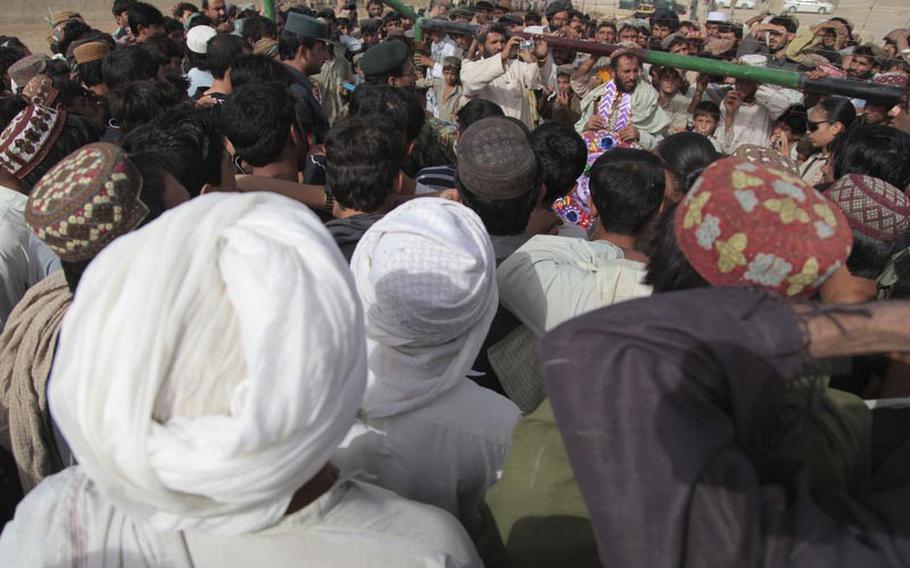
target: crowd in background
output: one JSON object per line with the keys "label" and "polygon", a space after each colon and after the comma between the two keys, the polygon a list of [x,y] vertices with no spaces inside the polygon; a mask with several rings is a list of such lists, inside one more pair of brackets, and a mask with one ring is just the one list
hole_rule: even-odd
{"label": "crowd in background", "polygon": [[[420,14],[432,22],[418,34],[413,21],[376,0],[319,9],[300,3],[281,4],[273,21],[252,5],[180,2],[168,15],[143,1],[114,0],[114,33],[94,28],[77,12],[51,14],[48,54],[31,52],[16,36],[0,36],[0,517],[0,565],[29,567],[436,566],[900,566],[910,555],[910,445],[904,427],[875,410],[910,398],[910,163],[910,29],[869,41],[838,16],[806,28],[793,14],[761,14],[743,23],[716,9],[700,24],[664,6],[621,20],[595,18],[560,0],[521,12],[507,0],[458,5],[435,0]],[[686,70],[685,56],[802,73],[812,80],[863,82],[866,100]],[[615,45],[608,57],[567,48],[563,39]],[[653,51],[675,54],[679,67],[649,64]]]}

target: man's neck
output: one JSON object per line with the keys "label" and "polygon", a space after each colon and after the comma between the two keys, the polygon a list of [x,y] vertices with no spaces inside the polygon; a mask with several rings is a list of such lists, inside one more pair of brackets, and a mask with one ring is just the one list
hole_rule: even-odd
{"label": "man's neck", "polygon": [[226,78],[220,79],[215,78],[210,88],[206,92],[207,94],[216,93],[220,93],[225,95],[229,95],[231,91],[231,85],[230,80]]}
{"label": "man's neck", "polygon": [[295,492],[285,512],[286,516],[301,510],[329,491],[330,491],[337,481],[339,476],[339,469],[335,465],[328,463],[310,480]]}
{"label": "man's neck", "polygon": [[664,106],[668,104],[672,99],[674,95],[670,94],[666,94],[659,90],[658,97],[658,103],[660,106]]}
{"label": "man's neck", "polygon": [[306,66],[306,62],[299,57],[288,60],[283,60],[282,62],[297,71],[305,75],[307,74],[305,70]]}
{"label": "man's neck", "polygon": [[613,232],[606,231],[602,225],[598,227],[597,240],[605,241],[616,246],[622,250],[626,259],[644,262],[648,262],[648,257],[636,249],[638,237],[634,236],[618,234]]}

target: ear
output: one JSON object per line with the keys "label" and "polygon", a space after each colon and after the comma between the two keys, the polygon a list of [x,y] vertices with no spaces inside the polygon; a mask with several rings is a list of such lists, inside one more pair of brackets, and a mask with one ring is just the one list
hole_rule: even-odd
{"label": "ear", "polygon": [[204,195],[209,193],[218,191],[217,187],[216,187],[209,183],[205,183],[200,190],[200,196]]}
{"label": "ear", "polygon": [[536,207],[538,208],[542,207],[544,197],[547,192],[546,185],[542,183],[539,189],[536,203]]}
{"label": "ear", "polygon": [[402,193],[402,189],[405,177],[403,170],[399,170],[394,179],[392,185],[392,193],[396,195],[400,195]]}
{"label": "ear", "polygon": [[290,140],[296,147],[300,147],[302,145],[303,139],[299,130],[295,125],[291,125],[289,130]]}
{"label": "ear", "polygon": [[451,188],[440,192],[438,196],[441,198],[460,203],[464,203],[463,202],[460,192],[455,188]]}
{"label": "ear", "polygon": [[588,201],[588,205],[590,212],[590,216],[592,219],[597,218],[599,214],[593,200],[593,194],[589,194]]}
{"label": "ear", "polygon": [[414,140],[408,145],[406,153],[406,157],[409,159],[412,157],[414,150],[416,146],[416,140]]}

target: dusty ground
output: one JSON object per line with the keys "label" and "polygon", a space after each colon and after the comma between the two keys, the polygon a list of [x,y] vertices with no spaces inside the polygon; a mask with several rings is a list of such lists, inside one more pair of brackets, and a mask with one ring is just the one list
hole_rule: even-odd
{"label": "dusty ground", "polygon": [[[110,0],[49,0],[42,4],[29,0],[2,0],[0,23],[0,35],[18,35],[33,51],[47,51],[46,37],[49,32],[48,25],[41,20],[48,15],[48,8],[76,10],[83,14],[91,25],[107,31],[114,30],[114,23],[109,11]],[[877,42],[892,29],[900,27],[910,27],[910,0],[841,0],[834,13],[851,21],[863,37]],[[575,0],[575,6],[588,13],[621,18],[629,15],[628,11],[616,9],[619,0]],[[830,16],[822,16],[814,14],[796,14],[803,25],[811,25]],[[757,12],[750,10],[734,10],[734,18],[745,21]],[[166,14],[175,2],[168,0],[147,0],[163,9]],[[775,13],[780,11],[783,0],[770,0],[770,10]],[[700,20],[704,19],[705,7],[700,7],[699,12]],[[414,1],[410,4],[422,5],[427,2]],[[689,0],[682,1],[688,5]]]}

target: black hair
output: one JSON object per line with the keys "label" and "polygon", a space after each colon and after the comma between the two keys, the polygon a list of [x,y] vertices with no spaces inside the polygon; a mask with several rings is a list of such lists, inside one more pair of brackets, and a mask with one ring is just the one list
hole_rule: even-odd
{"label": "black hair", "polygon": [[897,252],[898,241],[882,241],[853,229],[853,245],[846,263],[847,268],[851,275],[856,277],[874,280],[878,279],[887,267],[893,255]]}
{"label": "black hair", "polygon": [[187,25],[187,32],[192,29],[198,26],[205,26],[214,27],[214,22],[207,16],[201,12],[197,12],[192,16]]}
{"label": "black hair", "polygon": [[132,131],[124,138],[123,147],[136,164],[149,163],[172,176],[185,187],[191,196],[197,196],[205,184],[218,185],[222,183],[221,166],[225,151],[223,138],[219,129],[215,109],[195,108],[188,102],[167,110],[148,123]]}
{"label": "black hair", "polygon": [[0,77],[6,76],[8,73],[8,69],[15,63],[26,56],[26,51],[18,48],[19,47],[5,46],[0,48]]}
{"label": "black hair", "polygon": [[52,50],[56,53],[66,55],[69,47],[75,42],[93,34],[95,31],[90,26],[80,19],[70,19],[64,26],[62,35],[60,40],[51,46]]}
{"label": "black hair", "polygon": [[416,140],[424,125],[425,119],[425,112],[421,103],[413,90],[397,88],[386,85],[368,85],[364,84],[357,87],[351,98],[349,108],[349,116],[380,115],[390,118],[395,126],[404,136],[405,144],[409,145]]}
{"label": "black hair", "polygon": [[366,5],[368,7],[372,4],[377,4],[384,7],[382,0],[369,0]]}
{"label": "black hair", "polygon": [[496,33],[504,36],[508,36],[509,30],[503,25],[499,23],[495,23],[484,28],[478,36],[477,41],[481,48],[482,49],[485,44],[487,37],[490,33]]}
{"label": "black hair", "polygon": [[9,95],[5,96],[0,96],[0,131],[6,128],[11,121],[24,109],[28,106],[28,102],[24,98],[19,95]]}
{"label": "black hair", "polygon": [[135,3],[135,0],[114,0],[112,7],[112,16],[118,16],[127,11],[129,7]]}
{"label": "black hair", "polygon": [[783,15],[779,16],[776,16],[770,20],[770,24],[785,27],[788,33],[796,33],[799,26],[798,22],[791,17]]}
{"label": "black hair", "polygon": [[166,34],[170,34],[177,31],[185,34],[185,29],[183,24],[179,21],[173,18],[169,17],[165,17],[163,23],[163,27]]}
{"label": "black hair", "polygon": [[102,65],[102,74],[105,84],[112,90],[121,85],[131,81],[155,79],[159,72],[159,65],[152,54],[147,50],[137,45],[118,47],[104,57]]}
{"label": "black hair", "polygon": [[852,102],[848,99],[844,97],[828,97],[820,101],[817,106],[825,112],[826,118],[830,124],[838,122],[844,125],[845,131],[841,132],[838,137],[844,136],[845,132],[849,130],[856,120],[856,111]]}
{"label": "black hair", "polygon": [[325,141],[326,167],[326,185],[340,205],[346,208],[368,213],[380,210],[388,201],[395,178],[399,173],[404,163],[406,153],[403,138],[388,118],[376,115],[350,118],[336,124],[329,132]]}
{"label": "black hair", "polygon": [[221,116],[224,135],[231,141],[237,155],[250,164],[257,167],[263,167],[273,162],[278,158],[285,146],[292,126],[296,126],[294,99],[286,85],[278,82],[247,84],[233,91],[222,106]]}
{"label": "black hair", "polygon": [[607,231],[619,234],[632,236],[639,235],[658,211],[663,200],[665,184],[664,168],[659,158],[650,152],[634,149],[618,148],[604,154],[595,161],[589,172],[589,186],[593,203],[597,208],[600,224]]}
{"label": "black hair", "polygon": [[212,76],[216,79],[220,80],[224,79],[227,71],[239,55],[243,53],[244,47],[244,42],[242,38],[232,34],[217,34],[208,41],[207,48],[207,63]]}
{"label": "black hair", "polygon": [[871,46],[865,45],[860,45],[855,47],[852,53],[853,57],[867,57],[873,61],[873,65],[877,66],[878,63],[875,52]]}
{"label": "black hair", "polygon": [[674,227],[675,214],[678,204],[674,204],[664,210],[657,223],[658,229],[655,234],[655,238],[648,248],[649,261],[644,283],[652,287],[653,294],[709,287],[710,285],[691,265],[679,247],[676,239]]}
{"label": "black hair", "polygon": [[720,109],[718,104],[711,101],[702,101],[697,104],[692,117],[697,116],[700,114],[707,114],[718,120],[720,119]]}
{"label": "black hair", "polygon": [[833,150],[833,163],[835,180],[849,174],[865,175],[881,179],[904,191],[910,186],[910,136],[898,129],[883,125],[865,125],[852,129],[838,141]]}
{"label": "black hair", "polygon": [[797,104],[789,107],[776,121],[787,126],[794,135],[801,136],[807,132],[808,120],[808,112],[805,106]]}
{"label": "black hair", "polygon": [[172,11],[173,17],[178,19],[182,16],[184,12],[189,11],[194,13],[198,13],[199,9],[193,4],[188,2],[178,2]]}
{"label": "black hair", "polygon": [[667,26],[672,32],[676,32],[679,28],[680,22],[679,17],[675,12],[668,8],[661,8],[652,13],[649,24],[653,26],[656,24]]}
{"label": "black hair", "polygon": [[635,59],[638,65],[641,66],[641,60],[635,53],[627,52],[611,58],[609,64],[611,70],[615,73],[618,68],[619,63],[621,59],[626,58],[631,58]]}
{"label": "black hair", "polygon": [[299,36],[289,31],[282,30],[278,37],[279,58],[283,61],[294,59],[299,48],[304,47],[309,51],[314,48],[318,40],[311,38]]}
{"label": "black hair", "polygon": [[186,100],[185,93],[181,92],[170,83],[163,80],[143,80],[126,83],[113,90],[108,98],[112,117],[122,131],[126,133],[140,126],[149,122],[169,108],[177,105]]}
{"label": "black hair", "polygon": [[242,39],[249,44],[252,45],[264,37],[278,39],[278,31],[276,23],[262,16],[256,15],[245,19],[243,23]]}
{"label": "black hair", "polygon": [[182,47],[164,33],[160,33],[150,37],[147,41],[139,44],[141,48],[149,51],[160,66],[169,66],[171,58],[182,58],[184,54]]}
{"label": "black hair", "polygon": [[50,148],[45,156],[32,171],[21,180],[24,187],[29,190],[55,165],[71,153],[86,145],[100,140],[100,131],[93,121],[85,117],[71,113],[66,116],[64,125],[59,138]]}
{"label": "black hair", "polygon": [[294,79],[286,66],[263,54],[242,54],[236,58],[232,66],[230,74],[232,88],[235,90],[244,85],[252,83],[271,82],[279,82],[289,86]]}
{"label": "black hair", "polygon": [[538,126],[529,136],[530,143],[538,162],[546,192],[543,199],[543,205],[548,208],[558,199],[566,196],[574,187],[577,179],[582,173],[586,164],[587,149],[583,140],[573,127],[557,122],[550,121]]}
{"label": "black hair", "polygon": [[537,184],[526,193],[509,199],[495,200],[477,196],[464,186],[456,174],[456,185],[464,205],[474,211],[481,219],[490,236],[501,236],[518,235],[525,231],[532,212],[537,203],[539,194]]}
{"label": "black hair", "polygon": [[486,99],[478,98],[472,98],[456,113],[458,130],[463,133],[469,126],[478,121],[485,118],[500,116],[504,116],[504,113],[500,105]]}
{"label": "black hair", "polygon": [[703,135],[693,132],[680,132],[664,138],[656,147],[654,152],[663,163],[664,168],[671,173],[674,179],[677,191],[683,195],[688,192],[696,176],[708,166],[722,157],[709,140]]}
{"label": "black hair", "polygon": [[164,21],[162,13],[155,7],[144,2],[135,2],[127,8],[128,25],[133,35],[137,36],[139,32],[139,27],[163,26]]}

